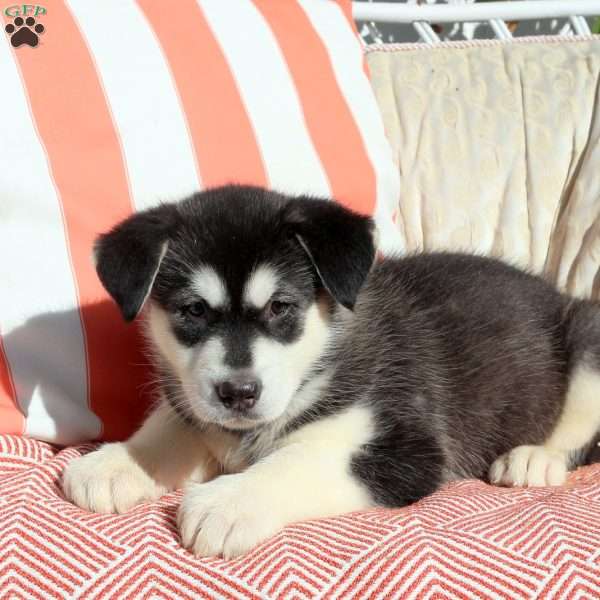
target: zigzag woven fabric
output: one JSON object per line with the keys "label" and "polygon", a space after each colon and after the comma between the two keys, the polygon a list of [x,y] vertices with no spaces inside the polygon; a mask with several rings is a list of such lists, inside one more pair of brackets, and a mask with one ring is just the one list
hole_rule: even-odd
{"label": "zigzag woven fabric", "polygon": [[578,470],[562,488],[528,489],[499,489],[474,480],[452,484],[414,505],[399,510],[374,510],[293,525],[243,558],[228,562],[218,559],[196,559],[181,547],[174,520],[181,493],[172,493],[155,503],[142,505],[123,516],[90,514],[63,500],[57,483],[68,461],[92,449],[91,444],[59,450],[47,444],[13,436],[0,436],[0,598],[170,599],[175,598],[495,598],[510,600],[525,598],[600,598],[600,464]]}

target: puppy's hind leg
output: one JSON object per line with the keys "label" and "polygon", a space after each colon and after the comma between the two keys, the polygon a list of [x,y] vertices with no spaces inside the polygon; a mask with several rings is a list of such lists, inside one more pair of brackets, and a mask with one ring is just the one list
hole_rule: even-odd
{"label": "puppy's hind leg", "polygon": [[579,464],[589,445],[593,441],[600,426],[600,370],[582,364],[575,369],[571,376],[562,412],[551,434],[542,445],[532,446],[520,446],[501,456],[494,462],[490,470],[490,481],[497,484],[521,486],[532,486],[561,485],[565,481],[569,465],[573,463]]}
{"label": "puppy's hind leg", "polygon": [[600,310],[591,303],[582,302],[574,307],[575,313],[569,325],[568,347],[572,365],[566,395],[560,416],[545,442],[538,446],[520,446],[501,456],[493,463],[489,474],[491,482],[504,485],[531,486],[560,485],[565,481],[569,466],[582,464],[591,444],[595,441],[600,430]]}

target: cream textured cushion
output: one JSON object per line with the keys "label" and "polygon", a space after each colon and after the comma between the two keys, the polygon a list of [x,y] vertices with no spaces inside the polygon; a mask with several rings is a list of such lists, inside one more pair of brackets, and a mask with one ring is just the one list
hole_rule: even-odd
{"label": "cream textured cushion", "polygon": [[372,81],[403,181],[401,203],[397,221],[407,249],[466,249],[497,255],[544,273],[562,288],[579,296],[600,296],[600,39],[531,38],[520,42],[445,43],[439,47],[387,45],[371,47],[367,55]]}

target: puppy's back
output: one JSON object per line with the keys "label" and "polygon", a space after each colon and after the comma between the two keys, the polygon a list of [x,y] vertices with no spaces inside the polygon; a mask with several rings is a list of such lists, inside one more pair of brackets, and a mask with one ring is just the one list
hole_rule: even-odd
{"label": "puppy's back", "polygon": [[[541,278],[526,273],[497,260],[464,254],[431,253],[384,261],[375,267],[357,305],[364,315],[378,314],[378,321],[388,323],[388,327],[374,326],[371,346],[384,344],[389,352],[407,355],[412,350],[422,372],[434,374],[438,392],[422,410],[441,415],[438,420],[446,429],[445,436],[452,442],[447,449],[447,470],[458,476],[484,476],[495,457],[518,445],[542,443],[559,417],[564,400],[569,370],[569,344],[568,299]],[[392,335],[403,347],[384,341],[383,329],[389,329]],[[428,348],[429,357],[421,351]]]}

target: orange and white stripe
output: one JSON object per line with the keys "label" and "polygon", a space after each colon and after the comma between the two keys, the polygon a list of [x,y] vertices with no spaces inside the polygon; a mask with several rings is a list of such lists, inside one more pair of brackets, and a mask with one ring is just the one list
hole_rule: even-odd
{"label": "orange and white stripe", "polygon": [[[18,64],[10,51],[8,39],[3,35],[0,40],[0,79],[3,83],[2,104],[8,118],[3,119],[0,138],[0,280],[2,288],[0,299],[0,330],[5,361],[3,368],[21,412],[7,399],[7,385],[2,386],[3,419],[0,428],[50,438],[58,436],[59,423],[73,420],[73,438],[99,434],[99,422],[87,408],[87,373],[83,335],[79,313],[76,309],[78,302],[76,285],[72,277],[71,260],[65,238],[63,210],[43,142],[40,138],[22,82]],[[26,423],[20,413],[28,416]]]}
{"label": "orange and white stripe", "polygon": [[142,11],[136,3],[119,0],[105,0],[101,2],[90,2],[86,0],[69,0],[68,4],[93,57],[120,140],[125,160],[133,202],[136,209],[141,210],[162,201],[180,198],[201,188],[200,176],[185,117],[169,65],[157,41],[154,31],[144,17]]}
{"label": "orange and white stripe", "polygon": [[392,218],[398,199],[398,180],[370,87],[363,71],[360,45],[348,22],[349,2],[328,0],[181,0],[174,15],[171,4],[154,0],[50,0],[44,3],[47,13],[36,18],[46,26],[37,47],[12,48],[4,33],[0,42],[0,76],[4,114],[0,134],[0,432],[16,432],[60,443],[93,437],[122,438],[139,422],[148,404],[147,374],[137,326],[125,326],[97,279],[89,254],[95,237],[132,212],[209,187],[229,182],[265,185],[286,192],[331,196],[356,210],[375,215],[384,249],[396,249],[400,243]]}
{"label": "orange and white stripe", "polygon": [[[361,180],[367,164],[375,171],[375,177],[369,181],[375,189],[371,191],[376,197],[368,212],[374,217],[378,225],[380,236],[380,250],[384,253],[392,253],[402,248],[397,228],[390,217],[397,211],[400,191],[397,169],[390,169],[391,156],[389,146],[381,141],[385,134],[376,100],[369,87],[364,87],[365,75],[356,67],[362,60],[362,53],[353,33],[340,17],[340,6],[330,2],[313,2],[309,0],[298,0],[309,17],[313,26],[329,52],[339,92],[342,94],[367,154],[367,160],[355,163],[357,167],[361,164]],[[350,205],[355,206],[355,198]]]}

